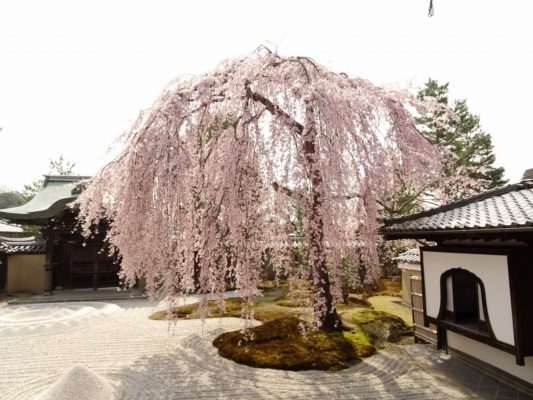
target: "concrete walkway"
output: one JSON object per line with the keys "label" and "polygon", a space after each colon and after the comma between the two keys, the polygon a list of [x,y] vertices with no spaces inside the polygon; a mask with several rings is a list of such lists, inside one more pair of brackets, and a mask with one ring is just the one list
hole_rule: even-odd
{"label": "concrete walkway", "polygon": [[5,299],[10,304],[22,304],[45,303],[68,302],[95,301],[104,301],[125,300],[147,298],[139,289],[124,290],[120,291],[114,286],[109,288],[99,288],[98,290],[88,289],[68,289],[54,290],[53,295],[41,294],[35,295],[27,293],[21,293],[15,294]]}
{"label": "concrete walkway", "polygon": [[469,364],[456,357],[453,357],[443,352],[437,351],[433,345],[417,345],[415,346],[406,346],[402,348],[411,358],[423,368],[429,367],[434,375],[440,375],[449,379],[455,383],[463,386],[477,395],[484,399],[497,400],[533,400],[533,396],[529,396],[503,382],[473,367]]}
{"label": "concrete walkway", "polygon": [[[220,332],[241,328],[240,320],[232,318],[200,320],[182,320],[170,325],[164,321],[153,321],[146,318],[153,312],[162,308],[161,304],[144,300],[124,300],[111,302],[121,308],[102,319],[87,320],[81,325],[66,324],[52,333],[40,332],[33,334],[0,337],[2,347],[0,361],[0,391],[3,399],[30,399],[45,390],[75,365],[85,366],[121,389],[121,399],[376,399],[462,399],[481,398],[463,385],[420,362],[423,352],[405,351],[409,348],[416,349],[423,345],[393,346],[349,369],[335,373],[315,371],[294,372],[249,368],[219,357],[211,342]],[[516,399],[526,399],[517,394]]]}

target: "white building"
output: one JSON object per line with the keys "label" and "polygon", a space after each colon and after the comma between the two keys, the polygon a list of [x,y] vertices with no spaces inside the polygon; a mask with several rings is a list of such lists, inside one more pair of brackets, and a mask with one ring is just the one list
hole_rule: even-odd
{"label": "white building", "polygon": [[18,226],[5,223],[0,220],[0,236],[3,237],[20,237],[24,235],[24,233],[23,229]]}
{"label": "white building", "polygon": [[479,366],[521,385],[533,394],[533,297],[530,293],[533,289],[533,170],[527,170],[521,183],[502,187],[428,211],[405,217],[386,221],[382,231],[386,239],[423,239],[434,242],[437,246],[429,246],[421,248],[421,264],[423,300],[423,319],[426,326],[433,324],[437,327],[437,346],[475,363]]}

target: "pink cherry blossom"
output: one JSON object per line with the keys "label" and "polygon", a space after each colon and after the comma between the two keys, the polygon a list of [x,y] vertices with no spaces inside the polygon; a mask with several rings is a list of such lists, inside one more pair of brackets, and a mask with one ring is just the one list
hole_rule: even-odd
{"label": "pink cherry blossom", "polygon": [[[370,282],[379,276],[377,248],[380,207],[396,193],[400,185],[422,188],[440,179],[444,150],[431,145],[416,129],[413,113],[426,105],[407,92],[386,90],[363,79],[332,72],[306,57],[283,57],[264,49],[255,56],[225,61],[215,71],[189,79],[179,79],[169,85],[150,110],[142,114],[124,137],[126,145],[122,153],[96,175],[79,200],[80,222],[88,235],[91,227],[104,219],[110,221],[107,239],[112,249],[122,256],[121,276],[128,285],[144,277],[150,295],[165,295],[171,307],[185,293],[217,294],[221,305],[227,279],[234,281],[245,301],[243,318],[253,318],[253,301],[259,294],[260,272],[267,252],[279,274],[312,279],[314,294],[314,323],[316,328],[333,329],[339,324],[333,301],[342,295],[341,286],[344,279],[357,280],[360,275]],[[296,236],[292,227],[297,210],[302,214],[302,233]],[[304,254],[303,262],[293,263],[295,246]]]}

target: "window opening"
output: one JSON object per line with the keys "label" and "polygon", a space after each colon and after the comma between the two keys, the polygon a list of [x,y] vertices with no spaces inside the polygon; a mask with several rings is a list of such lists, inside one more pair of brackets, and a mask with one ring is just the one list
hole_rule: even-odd
{"label": "window opening", "polygon": [[469,330],[494,337],[491,329],[487,313],[485,293],[482,281],[474,274],[464,269],[458,268],[454,268],[443,273],[441,277],[441,304],[438,319],[450,321]]}

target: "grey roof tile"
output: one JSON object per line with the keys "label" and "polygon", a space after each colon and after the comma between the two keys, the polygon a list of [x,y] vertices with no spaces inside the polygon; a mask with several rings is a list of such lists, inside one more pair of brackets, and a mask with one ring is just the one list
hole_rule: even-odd
{"label": "grey roof tile", "polygon": [[44,241],[38,241],[35,237],[17,238],[10,238],[0,237],[0,253],[12,254],[29,253],[44,253],[46,244]]}
{"label": "grey roof tile", "polygon": [[472,197],[427,211],[405,217],[385,221],[381,232],[385,234],[416,231],[438,231],[499,228],[500,229],[527,227],[533,227],[533,182],[528,181],[506,186],[482,193]]}
{"label": "grey roof tile", "polygon": [[393,260],[400,262],[402,262],[412,264],[419,264],[420,262],[420,251],[418,248],[414,248],[406,251],[398,255],[397,257],[393,258]]}

